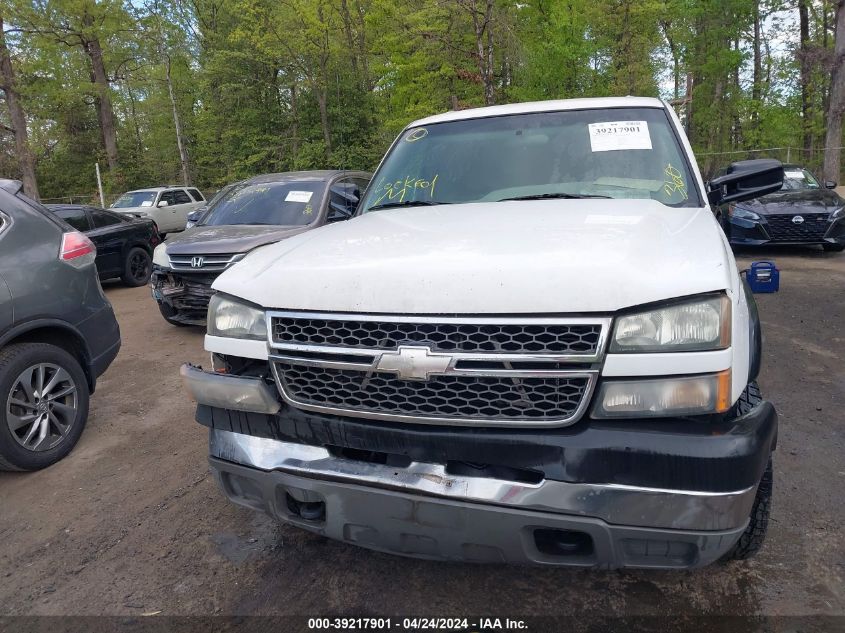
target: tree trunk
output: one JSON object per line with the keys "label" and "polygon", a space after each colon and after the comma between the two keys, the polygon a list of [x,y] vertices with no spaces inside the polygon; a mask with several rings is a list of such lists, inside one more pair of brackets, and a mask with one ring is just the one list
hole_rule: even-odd
{"label": "tree trunk", "polygon": [[298,104],[297,87],[296,83],[292,83],[290,87],[291,101],[292,130],[293,144],[293,153],[294,161],[296,161],[298,157],[299,145],[299,119]]}
{"label": "tree trunk", "polygon": [[172,109],[178,149],[180,157],[181,169],[183,184],[187,186],[191,184],[189,173],[189,161],[182,128],[181,121],[178,111],[177,103],[174,92],[171,71],[171,59],[168,54],[166,57],[166,76],[168,91]]}
{"label": "tree trunk", "polygon": [[752,120],[756,123],[759,117],[759,108],[762,95],[762,57],[761,34],[761,20],[759,4],[755,4],[754,12],[753,37],[753,76],[752,93],[753,105]]}
{"label": "tree trunk", "polygon": [[799,55],[801,99],[802,128],[803,132],[803,146],[806,156],[810,156],[813,144],[811,113],[811,73],[809,55],[810,40],[809,31],[809,13],[808,0],[799,0],[799,31],[800,35],[799,48]]}
{"label": "tree trunk", "polygon": [[344,32],[349,52],[350,60],[353,72],[356,80],[360,80],[358,60],[358,51],[356,45],[356,39],[353,32],[351,15],[348,6],[347,0],[341,0],[340,5]]}
{"label": "tree trunk", "polygon": [[839,0],[836,2],[835,33],[833,67],[831,77],[827,118],[827,129],[825,145],[825,154],[823,174],[826,180],[840,181],[841,167],[842,125],[845,109],[845,0]]}
{"label": "tree trunk", "polygon": [[316,91],[318,102],[321,124],[326,151],[327,155],[331,153],[332,149],[331,136],[327,108],[327,90],[323,87],[321,87]]}
{"label": "tree trunk", "polygon": [[92,81],[95,85],[96,91],[95,100],[97,107],[100,126],[110,172],[115,173],[119,166],[115,122],[110,95],[110,88],[109,81],[104,65],[102,49],[98,39],[83,39],[84,49],[91,62],[92,68]]}
{"label": "tree trunk", "polygon": [[495,104],[494,83],[494,45],[492,15],[493,7],[493,0],[487,0],[486,14],[485,18],[487,33],[487,56],[486,69],[487,71],[485,85],[485,102],[489,105]]}
{"label": "tree trunk", "polygon": [[125,84],[129,99],[130,113],[133,123],[133,128],[135,136],[136,148],[139,158],[143,150],[143,143],[141,135],[140,127],[138,123],[138,118],[136,110],[136,100],[129,81],[125,80],[124,84]]}
{"label": "tree trunk", "polygon": [[6,45],[3,27],[3,19],[0,15],[0,83],[0,88],[4,91],[14,135],[17,156],[20,168],[24,193],[32,199],[39,200],[39,195],[35,171],[34,159],[29,146],[27,124],[25,115],[16,86],[14,70],[12,64],[10,53]]}

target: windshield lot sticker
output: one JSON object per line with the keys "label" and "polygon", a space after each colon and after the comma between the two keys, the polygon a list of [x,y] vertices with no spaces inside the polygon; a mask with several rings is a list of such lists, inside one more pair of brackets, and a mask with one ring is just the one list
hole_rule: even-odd
{"label": "windshield lot sticker", "polygon": [[668,163],[664,171],[665,176],[665,180],[663,188],[667,196],[671,197],[677,194],[684,200],[688,200],[688,195],[687,186],[680,171]]}
{"label": "windshield lot sticker", "polygon": [[373,207],[390,202],[403,202],[407,199],[420,200],[426,193],[430,199],[433,199],[437,180],[439,173],[430,180],[408,176],[403,181],[402,179],[380,185],[376,191],[376,198],[371,206]]}
{"label": "windshield lot sticker", "polygon": [[408,135],[405,140],[407,142],[414,142],[426,137],[428,133],[427,129],[423,128],[417,128]]}
{"label": "windshield lot sticker", "polygon": [[303,215],[310,215],[313,213],[313,209],[312,205],[309,203],[304,207],[303,211]]}
{"label": "windshield lot sticker", "polygon": [[149,207],[153,206],[153,202],[149,200],[144,200],[146,201],[142,201],[140,205],[142,207]]}
{"label": "windshield lot sticker", "polygon": [[308,191],[300,191],[292,190],[287,193],[285,200],[287,202],[289,201],[294,202],[307,203],[311,200],[312,192]]}
{"label": "windshield lot sticker", "polygon": [[592,152],[644,149],[651,150],[652,146],[647,121],[616,121],[612,122],[592,123],[588,125],[591,146]]}
{"label": "windshield lot sticker", "polygon": [[798,179],[802,180],[806,179],[805,174],[801,171],[797,170],[793,171],[789,170],[784,172],[784,177],[790,179]]}

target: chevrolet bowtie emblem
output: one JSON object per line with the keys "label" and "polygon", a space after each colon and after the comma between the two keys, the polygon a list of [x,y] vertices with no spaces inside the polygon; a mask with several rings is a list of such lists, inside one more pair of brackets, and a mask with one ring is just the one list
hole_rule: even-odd
{"label": "chevrolet bowtie emblem", "polygon": [[448,354],[431,353],[430,348],[418,346],[400,346],[396,352],[386,352],[381,355],[376,366],[377,371],[393,372],[397,373],[400,379],[413,380],[428,380],[430,375],[436,373],[445,373],[454,359]]}

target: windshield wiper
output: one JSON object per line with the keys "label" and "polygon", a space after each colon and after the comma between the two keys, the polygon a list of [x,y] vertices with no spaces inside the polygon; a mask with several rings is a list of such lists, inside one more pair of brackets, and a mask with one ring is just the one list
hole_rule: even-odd
{"label": "windshield wiper", "polygon": [[403,201],[389,202],[371,207],[366,212],[377,210],[402,207],[419,206],[428,206],[450,204],[450,202],[445,202],[421,200],[411,200],[407,201]]}
{"label": "windshield wiper", "polygon": [[504,198],[497,201],[535,200],[548,199],[574,199],[597,198],[609,199],[612,197],[603,195],[583,194],[557,193],[546,193],[542,194],[538,194],[521,196]]}

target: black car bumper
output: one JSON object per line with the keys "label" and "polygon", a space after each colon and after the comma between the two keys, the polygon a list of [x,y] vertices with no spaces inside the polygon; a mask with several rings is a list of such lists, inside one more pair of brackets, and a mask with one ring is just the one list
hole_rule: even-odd
{"label": "black car bumper", "polygon": [[220,273],[176,273],[170,270],[154,265],[150,281],[153,297],[158,304],[162,312],[168,319],[188,325],[206,325],[206,318],[209,301],[214,292],[210,287]]}
{"label": "black car bumper", "polygon": [[845,244],[845,217],[832,221],[826,217],[818,218],[812,215],[802,216],[802,223],[793,223],[794,214],[787,216],[761,216],[760,220],[730,217],[725,221],[725,229],[731,244],[753,246],[768,244],[836,244],[841,245]]}

